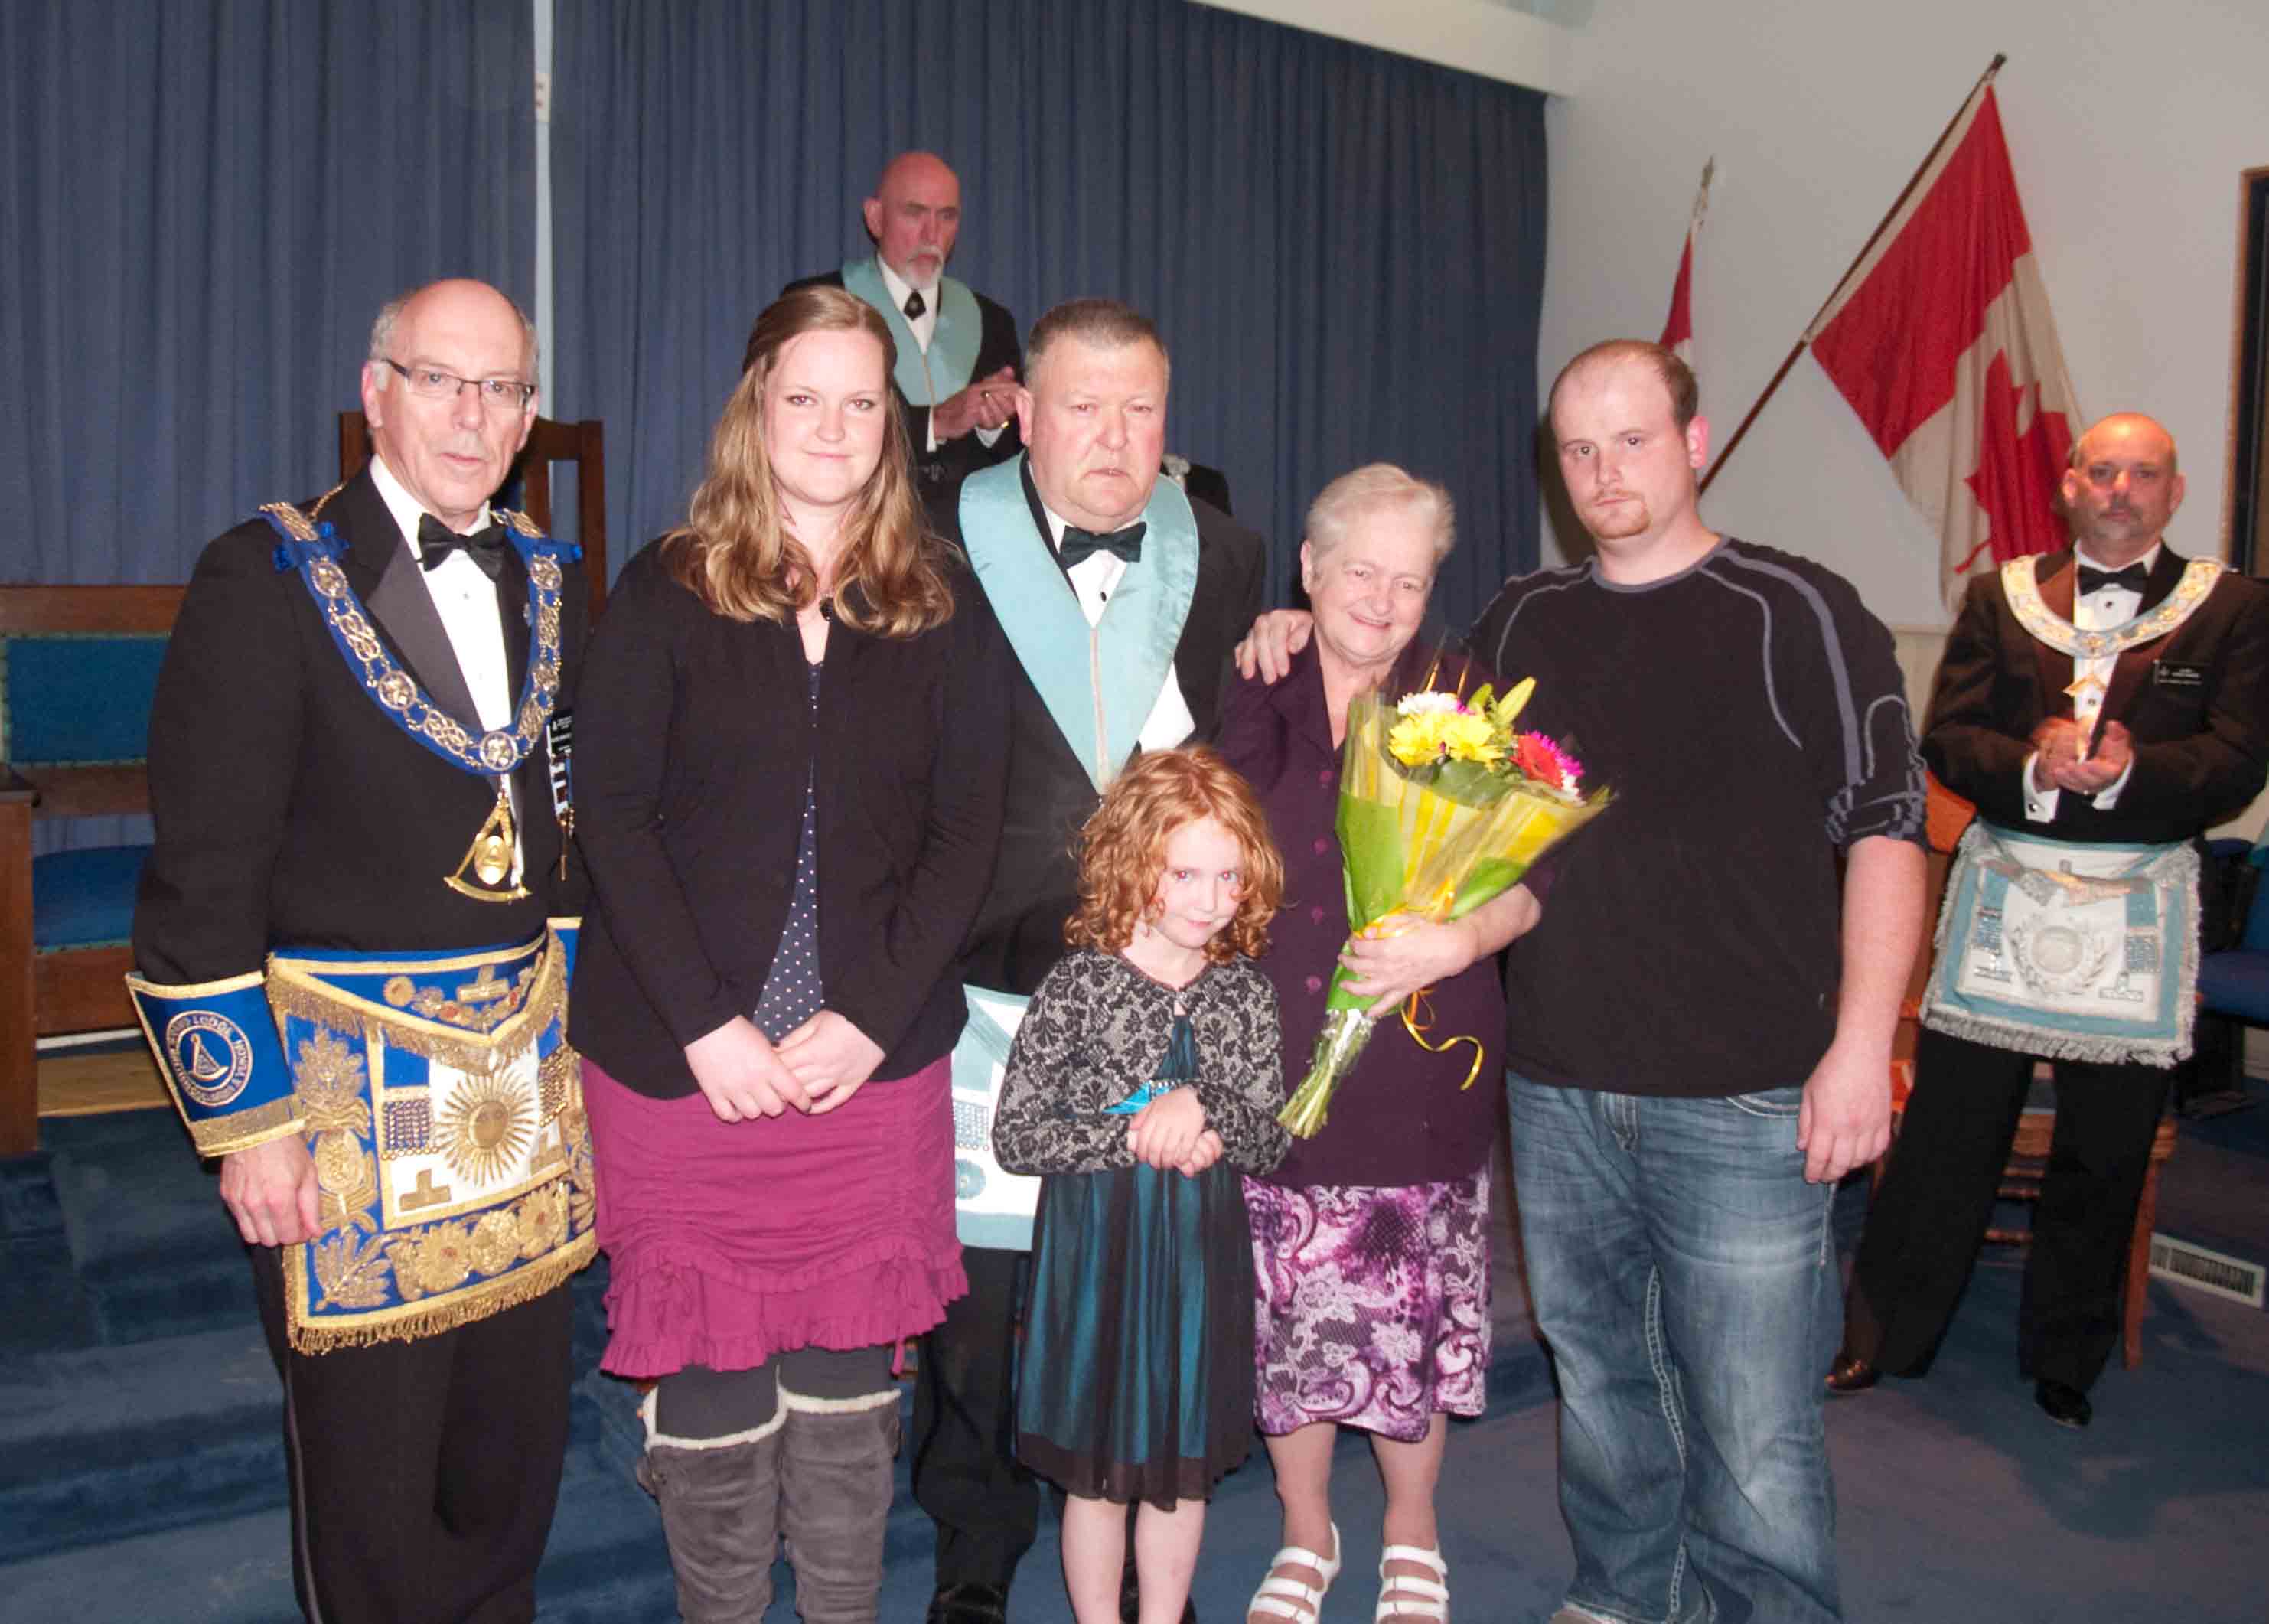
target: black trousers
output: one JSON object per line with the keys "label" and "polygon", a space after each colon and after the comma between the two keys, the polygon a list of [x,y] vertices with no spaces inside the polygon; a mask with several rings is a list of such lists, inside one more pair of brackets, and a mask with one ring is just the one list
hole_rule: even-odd
{"label": "black trousers", "polygon": [[307,1355],[291,1351],[286,1338],[280,1251],[254,1245],[249,1250],[263,1326],[285,1388],[285,1443],[291,1492],[295,1591],[310,1624],[525,1624],[536,1617],[535,1576],[552,1522],[567,1436],[572,1301],[566,1284],[486,1318],[428,1337]]}
{"label": "black trousers", "polygon": [[1030,1256],[1022,1251],[965,1246],[963,1259],[971,1290],[947,1307],[946,1318],[923,1339],[915,1389],[911,1475],[913,1496],[937,1529],[936,1583],[939,1588],[971,1581],[1008,1587],[1017,1564],[1037,1535],[1041,1492],[1038,1480],[1014,1459],[1017,1310]]}
{"label": "black trousers", "polygon": [[[1894,1374],[1919,1374],[1928,1367],[1955,1310],[1987,1229],[2033,1069],[2035,1058],[1925,1030],[1918,1047],[1915,1083],[1896,1144],[1860,1241],[1847,1306],[1845,1349]],[[2056,1120],[2049,1164],[2033,1219],[2020,1315],[2020,1374],[2087,1390],[2100,1374],[2120,1336],[2119,1297],[2129,1244],[2154,1134],[2174,1074],[2155,1067],[2056,1062]]]}

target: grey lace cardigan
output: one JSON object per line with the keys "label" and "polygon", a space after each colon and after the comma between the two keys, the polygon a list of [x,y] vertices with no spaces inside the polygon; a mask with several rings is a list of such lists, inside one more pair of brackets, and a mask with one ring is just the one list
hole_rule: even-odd
{"label": "grey lace cardigan", "polygon": [[1263,1175],[1282,1161],[1290,1138],[1275,1118],[1284,1099],[1282,1052],[1275,997],[1268,980],[1246,960],[1208,968],[1186,987],[1177,989],[1154,980],[1120,956],[1086,949],[1067,955],[1046,976],[1014,1039],[994,1121],[994,1152],[1003,1168],[1015,1173],[1082,1173],[1135,1165],[1127,1140],[1131,1118],[1104,1114],[1155,1076],[1166,1053],[1176,1013],[1186,1010],[1191,1019],[1201,1068],[1194,1086],[1209,1126],[1223,1138],[1225,1161],[1247,1172]]}

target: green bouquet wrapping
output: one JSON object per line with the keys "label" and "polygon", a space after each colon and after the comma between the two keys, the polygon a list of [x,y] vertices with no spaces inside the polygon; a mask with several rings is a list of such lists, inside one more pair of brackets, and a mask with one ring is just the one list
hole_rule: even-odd
{"label": "green bouquet wrapping", "polygon": [[[1486,685],[1468,698],[1428,689],[1391,702],[1375,691],[1358,696],[1349,705],[1335,826],[1343,858],[1349,916],[1358,937],[1392,936],[1424,923],[1458,919],[1511,889],[1541,854],[1605,808],[1612,795],[1606,788],[1583,794],[1580,764],[1558,742],[1512,727],[1534,686],[1529,678],[1498,699]],[[1278,1117],[1295,1137],[1312,1138],[1325,1124],[1331,1098],[1373,1034],[1366,1000],[1346,991],[1353,974],[1342,965],[1334,972],[1310,1069]],[[1407,1000],[1400,1016],[1415,1043],[1436,1053],[1466,1044],[1475,1050],[1470,1088],[1481,1064],[1482,1041],[1470,1034],[1430,1040],[1420,1011],[1423,990]]]}

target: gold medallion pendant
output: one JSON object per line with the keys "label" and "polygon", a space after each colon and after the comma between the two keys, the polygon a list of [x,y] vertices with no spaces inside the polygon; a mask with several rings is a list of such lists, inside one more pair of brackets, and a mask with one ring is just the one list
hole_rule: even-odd
{"label": "gold medallion pendant", "polygon": [[460,893],[479,900],[502,903],[521,900],[530,895],[524,884],[511,884],[516,844],[516,829],[506,782],[500,776],[497,781],[497,800],[455,873],[444,877],[447,884]]}

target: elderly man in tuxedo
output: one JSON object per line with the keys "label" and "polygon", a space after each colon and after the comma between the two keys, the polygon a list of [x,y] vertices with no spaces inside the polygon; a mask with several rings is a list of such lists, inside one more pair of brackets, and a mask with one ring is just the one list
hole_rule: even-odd
{"label": "elderly man in tuxedo", "polygon": [[197,1150],[220,1162],[219,1192],[242,1233],[282,1392],[296,1591],[309,1620],[530,1620],[567,1437],[572,1275],[595,1251],[589,1143],[563,1015],[573,931],[562,722],[588,616],[578,553],[490,502],[535,421],[535,332],[506,296],[476,281],[440,281],[388,305],[376,320],[360,392],[377,454],[363,472],[311,504],[273,503],[205,548],[183,602],[155,694],[148,763],[156,839],[140,887],[129,985]]}
{"label": "elderly man in tuxedo", "polygon": [[788,289],[817,284],[842,286],[881,313],[895,341],[892,396],[906,424],[920,491],[928,503],[946,500],[967,475],[1012,456],[1020,446],[1015,418],[1020,355],[1016,321],[1009,310],[944,273],[958,238],[961,218],[960,186],[954,171],[935,154],[916,150],[892,159],[862,206],[863,225],[876,248],[834,270],[789,284]]}
{"label": "elderly man in tuxedo", "polygon": [[2174,1061],[2189,1052],[2195,991],[2198,836],[2246,808],[2269,775],[2269,591],[2210,559],[2184,559],[2162,541],[2185,489],[2171,435],[2151,417],[2122,412],[2093,425],[2073,447],[2061,488],[2074,544],[2067,552],[2016,559],[1972,581],[1941,663],[1922,749],[1938,779],[1979,808],[1949,880],[1947,926],[1924,1009],[1914,1093],[1857,1256],[1844,1347],[1827,1379],[1832,1393],[1864,1391],[1883,1373],[1919,1377],[1929,1366],[1979,1249],[2036,1059],[2055,1057],[2056,1126],[2022,1288],[2019,1360],[2041,1409],[2060,1426],[2085,1427],[2093,1411],[2088,1394],[2117,1341],[2125,1252]]}
{"label": "elderly man in tuxedo", "polygon": [[1134,750],[1170,747],[1211,732],[1231,649],[1260,606],[1267,551],[1261,537],[1162,477],[1170,366],[1165,344],[1149,319],[1115,300],[1079,299],[1053,308],[1031,330],[1027,385],[1014,391],[1024,454],[972,476],[932,518],[963,550],[1014,652],[1009,810],[992,891],[972,930],[962,967],[972,1013],[954,1063],[962,1242],[971,1288],[925,1341],[914,1409],[913,1493],[939,1529],[933,1624],[1000,1624],[1015,1568],[1035,1535],[1040,1491],[1012,1457],[1015,1308],[1030,1249],[1034,1180],[1012,1180],[990,1161],[988,1118],[1010,1039],[1030,995],[1066,949],[1062,927],[1079,904],[1073,836]]}

